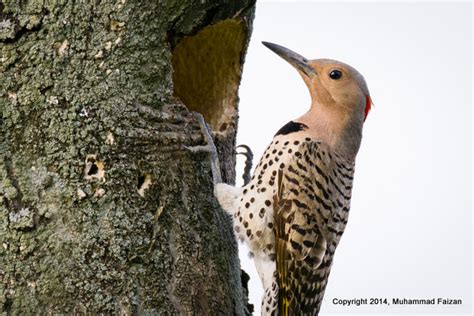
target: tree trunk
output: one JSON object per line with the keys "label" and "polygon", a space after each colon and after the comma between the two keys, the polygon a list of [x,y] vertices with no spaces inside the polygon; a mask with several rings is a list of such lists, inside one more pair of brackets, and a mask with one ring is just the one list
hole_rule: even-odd
{"label": "tree trunk", "polygon": [[78,313],[231,315],[244,313],[238,254],[230,219],[219,207],[214,197],[209,154],[189,151],[185,146],[207,145],[192,110],[202,113],[212,128],[219,153],[224,181],[233,183],[235,159],[234,151],[237,119],[237,91],[254,12],[254,0],[234,2],[190,0],[148,1],[116,0],[88,1],[1,1],[0,6],[0,213],[0,311],[6,314]]}

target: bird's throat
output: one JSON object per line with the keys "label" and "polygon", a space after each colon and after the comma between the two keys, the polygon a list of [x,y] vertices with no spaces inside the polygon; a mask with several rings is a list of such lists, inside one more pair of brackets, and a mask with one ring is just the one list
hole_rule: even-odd
{"label": "bird's throat", "polygon": [[305,132],[309,134],[313,138],[318,139],[327,144],[333,150],[348,159],[354,159],[358,151],[360,145],[362,132],[362,124],[361,120],[352,116],[343,110],[332,107],[327,107],[323,105],[313,105],[309,111],[295,121],[309,126]]}

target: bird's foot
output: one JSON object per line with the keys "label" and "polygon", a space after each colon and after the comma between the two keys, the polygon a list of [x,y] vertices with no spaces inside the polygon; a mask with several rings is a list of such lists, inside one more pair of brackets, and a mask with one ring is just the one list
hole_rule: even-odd
{"label": "bird's foot", "polygon": [[210,129],[206,123],[203,116],[197,112],[193,112],[193,114],[196,118],[200,125],[201,130],[205,138],[207,145],[191,146],[186,146],[184,147],[192,152],[205,152],[209,153],[211,160],[211,168],[214,186],[215,185],[222,182],[221,172],[220,171],[220,167],[217,150],[212,137]]}
{"label": "bird's foot", "polygon": [[249,146],[243,144],[236,146],[236,149],[241,148],[245,151],[235,153],[245,156],[246,160],[245,161],[244,173],[242,177],[244,181],[244,186],[248,184],[250,182],[251,178],[251,172],[253,156],[253,153]]}

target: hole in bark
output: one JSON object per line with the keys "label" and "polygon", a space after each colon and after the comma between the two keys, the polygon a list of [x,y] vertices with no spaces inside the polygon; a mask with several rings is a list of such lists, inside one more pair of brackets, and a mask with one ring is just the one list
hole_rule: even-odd
{"label": "hole in bark", "polygon": [[98,170],[98,168],[96,164],[94,163],[93,163],[90,168],[87,174],[87,175],[91,176],[92,175],[97,174]]}
{"label": "hole in bark", "polygon": [[246,27],[244,23],[238,20],[228,19],[207,27],[202,30],[195,35],[183,37],[174,48],[172,57],[173,73],[174,95],[180,99],[190,110],[200,112],[215,131],[225,132],[228,126],[234,124],[237,113],[238,91],[241,76],[242,54],[246,44]]}
{"label": "hole in bark", "polygon": [[137,190],[138,194],[143,197],[145,197],[145,192],[152,184],[152,175],[147,173],[145,173],[145,174],[138,177]]}
{"label": "hole in bark", "polygon": [[97,159],[96,155],[87,155],[85,162],[84,177],[85,180],[98,180],[106,182],[105,181],[105,165],[103,161]]}
{"label": "hole in bark", "polygon": [[143,175],[141,176],[139,176],[138,180],[137,189],[139,190],[140,188],[143,184],[145,180],[145,176]]}

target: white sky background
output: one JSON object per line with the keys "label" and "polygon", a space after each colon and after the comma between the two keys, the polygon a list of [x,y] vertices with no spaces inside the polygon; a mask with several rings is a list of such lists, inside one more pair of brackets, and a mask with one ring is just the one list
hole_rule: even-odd
{"label": "white sky background", "polygon": [[[302,79],[292,67],[261,44],[262,39],[290,48],[308,58],[332,58],[351,64],[365,76],[375,105],[365,124],[363,141],[357,160],[350,219],[336,254],[321,313],[383,313],[414,314],[423,312],[438,313],[470,313],[472,306],[472,64],[472,3],[458,3],[375,3],[271,2],[259,1],[250,45],[246,59],[240,93],[240,114],[238,142],[249,145],[254,151],[256,165],[264,149],[281,126],[304,113],[309,108],[310,100]],[[427,298],[438,297],[463,299],[463,306],[375,306],[343,307],[332,304],[332,299],[373,298]],[[242,267],[251,275],[251,301],[256,307],[255,315],[259,315],[262,289],[252,261],[247,256],[247,249],[240,244]],[[239,177],[243,170],[241,161],[237,167]]]}

